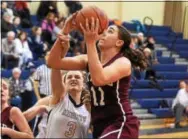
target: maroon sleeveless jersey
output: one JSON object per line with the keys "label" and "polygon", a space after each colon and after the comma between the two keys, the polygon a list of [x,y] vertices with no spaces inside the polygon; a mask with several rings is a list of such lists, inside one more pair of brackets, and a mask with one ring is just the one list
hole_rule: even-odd
{"label": "maroon sleeveless jersey", "polygon": [[[92,123],[94,127],[94,133],[95,135],[95,126],[96,128],[96,133],[101,127],[101,131],[98,131],[94,137],[98,137],[98,135],[101,135],[104,129],[109,125],[117,121],[117,119],[123,123],[130,121],[132,121],[133,113],[130,105],[129,100],[128,90],[130,86],[130,82],[131,76],[125,77],[117,81],[107,85],[103,86],[97,87],[92,84],[90,73],[88,73],[88,83],[91,95],[91,109]],[[102,67],[104,67],[108,66],[123,55],[117,54],[108,62]],[[134,119],[137,120],[137,118]],[[121,123],[120,126],[121,128]]]}
{"label": "maroon sleeveless jersey", "polygon": [[13,124],[10,120],[10,111],[12,107],[10,106],[8,107],[4,110],[3,111],[1,114],[1,127],[5,127],[12,128],[15,126]]}

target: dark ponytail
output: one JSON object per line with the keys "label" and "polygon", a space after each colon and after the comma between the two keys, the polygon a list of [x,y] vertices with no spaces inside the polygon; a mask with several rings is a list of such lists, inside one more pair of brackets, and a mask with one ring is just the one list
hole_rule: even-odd
{"label": "dark ponytail", "polygon": [[121,49],[120,52],[126,57],[130,60],[133,67],[134,69],[134,67],[138,67],[142,70],[144,70],[147,66],[147,60],[142,51],[136,49],[132,49],[130,48],[131,40],[131,36],[128,30],[122,26],[117,25],[119,32],[119,39],[120,39],[124,41],[124,44]]}

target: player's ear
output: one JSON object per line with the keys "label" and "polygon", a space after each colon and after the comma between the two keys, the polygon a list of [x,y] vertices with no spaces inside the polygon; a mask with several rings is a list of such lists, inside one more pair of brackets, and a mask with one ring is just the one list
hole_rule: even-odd
{"label": "player's ear", "polygon": [[123,46],[124,42],[124,41],[119,39],[119,40],[116,41],[116,46],[119,47]]}

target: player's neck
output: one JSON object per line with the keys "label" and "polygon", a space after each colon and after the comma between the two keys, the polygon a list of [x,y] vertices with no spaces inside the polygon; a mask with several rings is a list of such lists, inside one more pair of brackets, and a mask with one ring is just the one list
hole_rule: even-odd
{"label": "player's neck", "polygon": [[75,91],[75,92],[70,93],[70,95],[77,105],[81,103],[81,98],[80,100],[81,94],[82,93],[79,93]]}
{"label": "player's neck", "polygon": [[115,49],[107,49],[109,50],[105,50],[101,51],[100,59],[103,66],[105,64],[110,60],[118,53],[120,53]]}
{"label": "player's neck", "polygon": [[10,106],[6,103],[2,103],[2,107],[1,112],[8,107]]}

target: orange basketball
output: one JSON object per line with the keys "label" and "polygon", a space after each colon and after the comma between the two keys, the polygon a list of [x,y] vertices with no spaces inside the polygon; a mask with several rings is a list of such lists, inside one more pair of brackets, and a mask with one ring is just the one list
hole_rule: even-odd
{"label": "orange basketball", "polygon": [[86,18],[89,20],[89,25],[91,24],[91,20],[92,16],[96,21],[97,17],[99,20],[99,29],[98,33],[100,34],[106,29],[107,29],[109,21],[107,16],[105,12],[97,7],[95,6],[87,6],[89,7],[85,7],[79,11],[78,12],[76,16],[75,22],[76,22],[78,30],[82,33],[82,29],[80,27],[80,23],[82,23],[82,24],[85,28]]}

